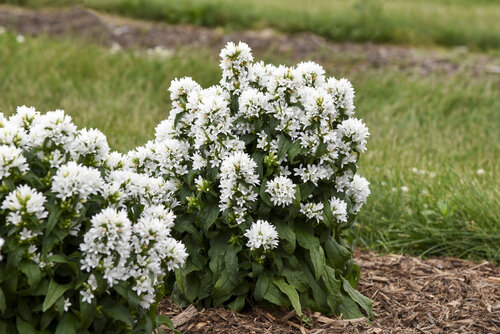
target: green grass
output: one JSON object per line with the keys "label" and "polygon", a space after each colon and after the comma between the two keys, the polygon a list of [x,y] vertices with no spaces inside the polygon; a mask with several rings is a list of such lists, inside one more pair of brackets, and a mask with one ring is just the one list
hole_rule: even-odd
{"label": "green grass", "polygon": [[[367,152],[360,161],[361,171],[372,183],[372,193],[356,224],[355,241],[358,246],[384,251],[423,255],[448,255],[500,262],[500,186],[498,180],[500,173],[500,101],[498,94],[500,83],[497,75],[475,75],[466,71],[456,74],[436,73],[425,76],[389,68],[361,70],[326,60],[324,64],[330,74],[349,77],[357,90],[357,113],[368,125],[372,133]],[[172,77],[190,75],[206,87],[217,82],[220,76],[217,57],[208,50],[181,50],[168,59],[151,58],[144,53],[128,51],[111,54],[108,49],[76,41],[27,38],[25,43],[19,45],[11,34],[0,35],[0,88],[2,92],[0,112],[12,113],[17,105],[33,105],[42,111],[62,108],[72,115],[79,126],[97,127],[107,134],[110,144],[123,152],[152,138],[155,125],[167,116],[169,108],[167,89]],[[266,61],[290,63],[287,59],[271,54],[265,55]],[[429,171],[424,175],[412,172],[412,168]],[[475,174],[480,167],[487,172],[483,175]]]}
{"label": "green grass", "polygon": [[494,0],[309,0],[278,0],[274,1],[262,0],[191,0],[187,1],[159,0],[82,0],[85,5],[94,8],[145,19],[159,20],[176,23],[189,23],[206,26],[224,26],[230,28],[257,28],[270,27],[287,32],[310,31],[337,41],[365,41],[453,46],[462,45],[477,49],[500,49],[500,1]]}

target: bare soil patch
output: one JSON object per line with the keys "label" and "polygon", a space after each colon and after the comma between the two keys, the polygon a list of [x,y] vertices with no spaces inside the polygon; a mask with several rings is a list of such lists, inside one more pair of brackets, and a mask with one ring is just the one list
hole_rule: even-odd
{"label": "bare soil patch", "polygon": [[447,73],[453,73],[465,68],[471,69],[475,73],[493,73],[500,74],[500,60],[486,55],[471,55],[464,49],[447,50],[415,48],[404,46],[386,45],[367,43],[332,42],[312,33],[302,33],[290,35],[282,34],[272,30],[228,32],[218,29],[213,29],[188,25],[173,25],[128,19],[105,14],[79,7],[61,10],[36,10],[0,5],[0,25],[22,34],[34,36],[43,35],[55,36],[72,35],[105,45],[126,48],[146,48],[151,49],[157,47],[172,51],[182,47],[208,47],[218,52],[227,41],[245,41],[250,45],[256,54],[274,53],[286,55],[294,60],[312,59],[324,63],[332,63],[338,66],[348,66],[360,70],[368,68],[394,66],[404,70],[416,70],[425,75],[434,71],[443,71]]}
{"label": "bare soil patch", "polygon": [[338,318],[328,318],[316,313],[307,313],[311,320],[311,327],[300,323],[294,313],[283,310],[262,309],[256,306],[251,309],[241,313],[219,308],[198,310],[192,306],[184,311],[166,299],[160,304],[159,311],[171,317],[179,330],[186,334],[191,333],[250,333],[378,333],[500,333],[500,268],[486,262],[480,264],[452,258],[440,258],[424,260],[417,258],[398,255],[386,255],[382,256],[369,252],[357,252],[354,257],[361,268],[362,277],[358,290],[373,299],[375,317],[369,325],[365,319],[345,320]]}

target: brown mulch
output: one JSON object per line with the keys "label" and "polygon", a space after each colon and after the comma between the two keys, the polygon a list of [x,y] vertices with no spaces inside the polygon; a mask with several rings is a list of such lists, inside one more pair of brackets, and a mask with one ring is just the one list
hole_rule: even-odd
{"label": "brown mulch", "polygon": [[191,333],[243,334],[250,333],[308,333],[312,334],[329,333],[500,333],[500,268],[486,262],[480,264],[453,258],[440,258],[424,260],[417,258],[398,255],[386,255],[382,256],[369,252],[356,252],[355,259],[360,266],[362,275],[359,290],[374,301],[374,317],[370,325],[365,319],[343,320],[339,318],[328,318],[316,313],[307,315],[312,319],[310,327],[300,323],[294,313],[283,310],[262,309],[257,306],[242,313],[238,313],[223,309],[204,309],[198,310],[192,306],[184,310],[167,300],[162,301],[158,311],[171,317],[178,330],[186,334]]}
{"label": "brown mulch", "polygon": [[[322,63],[332,63],[338,66],[350,66],[360,70],[367,68],[393,66],[406,70],[416,70],[424,75],[434,71],[441,71],[447,73],[454,73],[464,68],[471,69],[473,73],[489,73],[500,74],[500,66],[499,59],[486,55],[462,56],[468,51],[458,49],[452,52],[441,52],[436,49],[425,49],[406,46],[368,43],[332,42],[312,33],[307,32],[288,35],[268,29],[257,31],[240,31],[225,33],[221,30],[189,25],[173,25],[128,19],[110,15],[79,7],[67,9],[35,10],[4,5],[0,5],[0,25],[21,34],[36,36],[41,35],[60,36],[69,34],[104,45],[125,48],[146,48],[151,49],[158,47],[173,51],[180,47],[207,47],[217,52],[229,41],[246,41],[257,54],[264,53],[284,54],[295,60],[313,59]],[[453,57],[457,58],[461,61],[453,61]]]}

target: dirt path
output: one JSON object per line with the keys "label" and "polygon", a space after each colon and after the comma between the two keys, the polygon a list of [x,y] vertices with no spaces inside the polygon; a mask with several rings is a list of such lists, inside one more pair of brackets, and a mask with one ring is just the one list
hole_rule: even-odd
{"label": "dirt path", "polygon": [[160,306],[160,312],[173,318],[178,327],[184,334],[193,333],[241,333],[308,333],[312,334],[331,333],[500,333],[500,268],[486,262],[479,264],[452,258],[444,258],[424,260],[396,255],[381,256],[370,252],[357,252],[354,257],[361,268],[362,277],[359,287],[360,291],[373,300],[375,316],[371,325],[367,325],[365,320],[348,321],[323,317],[318,314],[308,314],[312,319],[312,327],[301,327],[293,315],[283,311],[255,308],[245,313],[240,314],[224,309],[211,309],[197,310],[191,307],[184,311],[165,300]]}
{"label": "dirt path", "polygon": [[181,47],[209,47],[217,53],[227,41],[245,41],[251,46],[256,54],[271,53],[284,54],[294,60],[312,59],[324,64],[328,63],[363,70],[367,68],[393,66],[405,70],[418,71],[423,74],[435,71],[443,71],[447,73],[453,73],[464,68],[471,69],[473,73],[487,73],[500,74],[500,59],[485,55],[473,55],[462,49],[449,50],[427,49],[390,45],[382,45],[367,43],[335,43],[311,33],[303,33],[291,35],[284,35],[272,30],[232,32],[225,34],[222,30],[184,25],[170,25],[122,18],[92,11],[79,7],[62,10],[33,10],[3,5],[0,5],[0,25],[23,35],[41,35],[60,36],[68,34],[115,48],[145,48],[152,49],[156,47],[172,52]]}

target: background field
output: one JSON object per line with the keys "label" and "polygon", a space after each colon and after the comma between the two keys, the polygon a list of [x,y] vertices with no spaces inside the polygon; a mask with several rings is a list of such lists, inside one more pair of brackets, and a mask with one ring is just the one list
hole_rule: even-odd
{"label": "background field", "polygon": [[[425,74],[409,69],[405,71],[391,67],[361,69],[325,61],[324,65],[330,75],[349,77],[357,91],[356,103],[358,116],[366,122],[372,134],[368,148],[360,163],[361,171],[372,183],[372,195],[359,216],[357,228],[352,234],[357,245],[387,252],[402,252],[420,255],[448,255],[500,261],[500,190],[499,186],[500,126],[499,75],[461,70],[451,73],[439,71]],[[62,108],[72,115],[79,126],[98,127],[108,136],[111,146],[123,152],[152,138],[154,126],[168,115],[169,105],[167,90],[172,77],[191,76],[205,87],[216,83],[219,79],[218,58],[211,49],[180,48],[168,58],[150,56],[143,50],[122,50],[114,54],[108,48],[72,39],[27,38],[24,43],[17,43],[15,34],[0,35],[0,88],[2,92],[0,111],[9,114],[20,104],[33,105],[42,111]],[[268,62],[292,64],[287,56],[263,53],[262,57]]]}
{"label": "background field", "polygon": [[220,26],[228,28],[257,28],[270,27],[287,32],[310,31],[335,40],[366,41],[455,46],[465,45],[475,49],[490,50],[498,50],[500,46],[500,4],[498,0],[312,0],[308,1],[296,0],[279,0],[275,1],[259,0],[189,0],[185,1],[149,0],[2,0],[6,3],[23,4],[32,6],[55,5],[63,5],[79,3],[89,7],[145,19],[166,21],[173,23],[189,23],[211,27]]}

